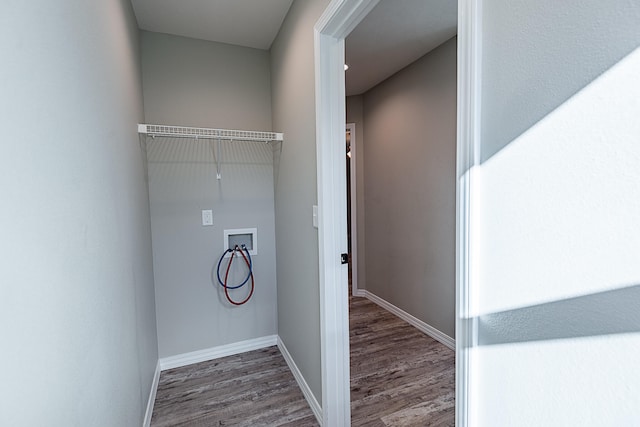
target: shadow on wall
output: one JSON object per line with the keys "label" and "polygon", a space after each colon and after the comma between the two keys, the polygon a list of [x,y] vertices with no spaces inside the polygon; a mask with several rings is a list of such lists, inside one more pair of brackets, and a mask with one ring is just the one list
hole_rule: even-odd
{"label": "shadow on wall", "polygon": [[[553,340],[640,332],[640,311],[637,304],[640,299],[640,284],[618,289],[511,310],[484,315],[467,321],[477,322],[479,341],[479,346]],[[615,311],[611,312],[610,307],[616,307]]]}
{"label": "shadow on wall", "polygon": [[[640,233],[636,223],[640,213],[640,190],[637,183],[640,179],[640,148],[637,143],[640,125],[637,120],[640,89],[635,82],[640,71],[640,47],[620,61],[478,168],[476,174],[482,198],[476,202],[472,226],[491,238],[480,239],[475,258],[477,268],[472,274],[482,285],[472,317],[481,317],[487,313],[505,312],[515,307],[529,307],[543,303],[611,290],[602,285],[609,283],[625,284],[640,283],[640,265],[637,261],[637,249],[640,245]],[[612,312],[624,307],[626,300],[619,297],[617,304],[602,306]],[[542,310],[527,313],[545,315]]]}
{"label": "shadow on wall", "polygon": [[471,378],[470,411],[480,425],[638,425],[640,413],[637,401],[640,373],[636,368],[640,343],[640,265],[638,261],[640,204],[640,120],[640,88],[637,77],[640,73],[640,5],[633,1],[562,1],[539,0],[489,1],[483,3],[482,101],[480,164],[465,172],[473,183],[470,211],[470,238],[469,319],[462,319],[477,340],[468,350]]}
{"label": "shadow on wall", "polygon": [[[512,58],[504,61],[491,60],[483,62],[482,108],[491,113],[482,117],[482,163],[487,160],[635,49],[640,45],[640,32],[637,28],[640,17],[635,6],[628,6],[626,11],[621,13],[622,6],[612,8],[610,2],[598,0],[553,2],[553,18],[548,9],[537,2],[504,2],[488,1],[483,5],[486,28],[492,27],[490,37],[483,38],[483,58],[499,58],[508,53]],[[562,40],[558,40],[558,33],[563,35]],[[613,22],[616,26],[606,25]]]}

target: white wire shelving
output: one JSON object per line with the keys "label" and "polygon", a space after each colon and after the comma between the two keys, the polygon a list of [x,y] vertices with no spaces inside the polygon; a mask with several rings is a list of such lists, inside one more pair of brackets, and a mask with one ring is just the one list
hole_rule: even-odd
{"label": "white wire shelving", "polygon": [[152,137],[186,138],[200,140],[212,140],[217,142],[217,149],[215,154],[216,168],[216,176],[219,181],[221,178],[221,141],[228,141],[260,142],[267,143],[283,141],[283,133],[272,132],[220,129],[166,125],[148,124],[138,124],[138,133],[144,135]]}
{"label": "white wire shelving", "polygon": [[138,124],[138,133],[154,137],[190,138],[195,139],[210,139],[214,140],[263,142],[267,143],[275,141],[283,141],[283,133],[258,131],[237,130],[206,128],[165,125],[149,124]]}

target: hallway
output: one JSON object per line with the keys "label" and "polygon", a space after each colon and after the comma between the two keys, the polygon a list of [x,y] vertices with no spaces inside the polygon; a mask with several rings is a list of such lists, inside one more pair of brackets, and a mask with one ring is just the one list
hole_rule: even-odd
{"label": "hallway", "polygon": [[384,427],[411,426],[454,426],[455,400],[455,355],[453,351],[367,299],[350,297],[351,410],[352,426]]}

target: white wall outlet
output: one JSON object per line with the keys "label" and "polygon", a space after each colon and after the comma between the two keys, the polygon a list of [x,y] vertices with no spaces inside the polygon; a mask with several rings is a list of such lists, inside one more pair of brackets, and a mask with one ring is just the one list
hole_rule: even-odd
{"label": "white wall outlet", "polygon": [[212,226],[213,224],[213,214],[212,210],[202,210],[202,225],[205,226]]}

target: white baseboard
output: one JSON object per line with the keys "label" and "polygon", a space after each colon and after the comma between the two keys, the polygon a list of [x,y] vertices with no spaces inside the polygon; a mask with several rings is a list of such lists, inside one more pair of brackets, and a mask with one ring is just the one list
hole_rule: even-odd
{"label": "white baseboard", "polygon": [[318,422],[321,426],[323,425],[322,418],[322,409],[296,364],[280,337],[277,337],[277,343],[278,347],[290,369],[299,386]]}
{"label": "white baseboard", "polygon": [[449,348],[455,351],[455,340],[437,329],[406,312],[383,299],[368,291],[359,289],[357,296],[363,296],[415,327],[422,332],[438,341]]}
{"label": "white baseboard", "polygon": [[159,360],[160,367],[162,371],[169,369],[175,368],[237,354],[277,345],[277,335],[267,336],[243,341],[196,351],[163,358]]}
{"label": "white baseboard", "polygon": [[366,291],[362,289],[357,288],[352,291],[352,295],[356,297],[366,297]]}
{"label": "white baseboard", "polygon": [[143,427],[148,427],[150,426],[153,410],[156,396],[161,370],[160,365],[160,361],[158,361],[156,367],[150,390],[147,406],[143,423]]}

